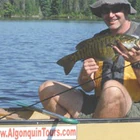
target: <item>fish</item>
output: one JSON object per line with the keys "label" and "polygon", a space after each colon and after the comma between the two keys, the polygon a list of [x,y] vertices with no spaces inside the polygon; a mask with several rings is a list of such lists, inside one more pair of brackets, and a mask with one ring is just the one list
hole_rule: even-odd
{"label": "fish", "polygon": [[138,37],[124,34],[119,34],[115,35],[98,35],[94,37],[84,40],[77,44],[76,49],[76,50],[78,50],[73,53],[67,55],[58,60],[56,63],[64,68],[64,71],[67,76],[71,71],[77,61],[82,60],[88,59],[89,58],[93,58],[98,61],[112,60],[114,61],[117,59],[118,55],[118,54],[113,48],[113,46],[117,46],[118,42],[122,44],[125,48],[129,50],[130,49],[134,47],[138,47],[139,43],[140,45],[140,40]]}

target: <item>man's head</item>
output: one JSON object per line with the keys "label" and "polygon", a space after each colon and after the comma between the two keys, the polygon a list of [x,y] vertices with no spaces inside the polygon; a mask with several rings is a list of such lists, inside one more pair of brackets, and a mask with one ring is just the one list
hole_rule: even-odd
{"label": "man's head", "polygon": [[111,32],[115,34],[119,33],[123,33],[127,31],[130,27],[130,23],[128,19],[128,14],[135,14],[136,12],[136,11],[127,0],[99,0],[97,1],[93,4],[90,6],[93,14],[99,17],[102,17],[104,21],[110,29]]}
{"label": "man's head", "polygon": [[[105,11],[104,7],[108,5],[108,6],[112,6],[113,7],[114,6],[115,8],[115,5],[118,5],[122,7],[126,10],[127,13],[128,11],[128,14],[134,14],[138,12],[131,6],[131,4],[127,1],[129,0],[97,0],[96,2],[91,5],[90,6],[91,10],[93,14],[99,17],[102,17],[102,13],[105,12]],[[114,9],[114,11],[111,12],[115,12],[115,10],[114,8],[111,9]],[[120,9],[116,9],[116,11],[118,10]],[[105,9],[107,10],[109,9]],[[107,12],[109,11],[106,11]]]}

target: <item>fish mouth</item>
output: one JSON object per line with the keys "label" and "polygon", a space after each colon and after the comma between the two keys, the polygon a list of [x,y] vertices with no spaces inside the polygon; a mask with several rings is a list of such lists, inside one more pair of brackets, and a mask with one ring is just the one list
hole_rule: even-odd
{"label": "fish mouth", "polygon": [[136,45],[135,49],[138,50],[140,50],[140,40],[139,39],[135,41],[137,42],[135,43]]}

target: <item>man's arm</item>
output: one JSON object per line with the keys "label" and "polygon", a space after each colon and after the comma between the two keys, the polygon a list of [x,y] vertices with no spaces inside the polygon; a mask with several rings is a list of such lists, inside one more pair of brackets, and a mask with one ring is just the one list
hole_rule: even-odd
{"label": "man's arm", "polygon": [[[87,75],[87,74],[84,69],[85,68],[82,68],[80,74],[78,78],[78,83],[81,85],[82,89],[88,92],[89,92],[94,89],[94,78],[92,77],[93,75],[92,73],[92,76]],[[89,81],[90,81],[90,82],[89,83]]]}
{"label": "man's arm", "polygon": [[90,59],[86,59],[83,63],[83,66],[81,70],[80,74],[78,78],[78,83],[81,85],[82,89],[88,92],[89,92],[94,89],[95,83],[94,78],[94,74],[98,69],[99,68],[94,59],[92,58],[88,58]]}

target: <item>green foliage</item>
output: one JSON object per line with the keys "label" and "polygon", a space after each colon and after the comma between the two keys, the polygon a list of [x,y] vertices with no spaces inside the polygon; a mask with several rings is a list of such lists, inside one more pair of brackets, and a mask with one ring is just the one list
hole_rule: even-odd
{"label": "green foliage", "polygon": [[[0,16],[9,17],[15,16],[24,17],[42,16],[44,18],[57,17],[78,18],[83,18],[87,17],[88,18],[96,18],[91,12],[89,6],[91,4],[97,0],[0,0]],[[128,1],[133,4],[131,5],[137,10],[138,14],[136,16],[132,16],[138,18],[140,14],[140,0],[130,0]]]}
{"label": "green foliage", "polygon": [[51,5],[51,15],[59,15],[60,11],[60,0],[52,0]]}
{"label": "green foliage", "polygon": [[3,16],[6,17],[11,18],[12,14],[13,12],[14,14],[14,10],[12,5],[8,2],[6,2],[5,4],[4,2],[3,11]]}
{"label": "green foliage", "polygon": [[38,14],[39,10],[37,6],[39,6],[35,4],[37,3],[33,0],[26,0],[25,3],[25,13],[28,17],[29,16],[33,15]]}
{"label": "green foliage", "polygon": [[73,0],[63,0],[62,3],[62,5],[63,13],[68,14],[72,13],[73,11]]}
{"label": "green foliage", "polygon": [[139,15],[140,13],[140,0],[136,0],[136,2],[135,7]]}
{"label": "green foliage", "polygon": [[50,0],[39,0],[40,7],[43,17],[47,17],[50,16]]}
{"label": "green foliage", "polygon": [[136,0],[127,0],[131,3],[132,7],[134,7],[135,9],[136,4]]}

